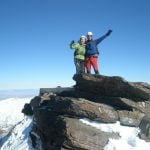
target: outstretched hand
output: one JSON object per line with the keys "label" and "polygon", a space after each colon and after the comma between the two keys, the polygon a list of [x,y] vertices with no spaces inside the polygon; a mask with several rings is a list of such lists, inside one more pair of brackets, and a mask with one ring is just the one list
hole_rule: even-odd
{"label": "outstretched hand", "polygon": [[71,45],[75,43],[75,41],[73,39],[71,42]]}
{"label": "outstretched hand", "polygon": [[112,30],[110,28],[106,34],[106,36],[109,36],[112,32]]}

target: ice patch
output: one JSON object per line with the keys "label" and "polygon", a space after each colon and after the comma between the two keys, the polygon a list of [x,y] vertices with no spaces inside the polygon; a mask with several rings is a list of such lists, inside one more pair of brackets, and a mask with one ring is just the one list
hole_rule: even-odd
{"label": "ice patch", "polygon": [[120,125],[120,122],[115,123],[113,124],[109,124],[99,123],[92,121],[87,120],[89,119],[80,119],[81,122],[87,125],[89,125],[96,128],[101,130],[105,132],[114,132],[119,134],[120,135],[120,139],[116,140],[117,139],[109,139],[109,141],[107,145],[105,146],[104,150],[150,150],[150,143],[146,142],[145,141],[140,139],[138,136],[139,130],[140,132],[139,128],[123,126]]}

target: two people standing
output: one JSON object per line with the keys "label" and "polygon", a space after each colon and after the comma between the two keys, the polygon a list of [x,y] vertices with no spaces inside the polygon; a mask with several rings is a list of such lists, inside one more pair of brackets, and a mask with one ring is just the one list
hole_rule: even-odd
{"label": "two people standing", "polygon": [[81,36],[79,42],[77,43],[76,44],[73,40],[70,44],[70,48],[75,50],[74,55],[74,60],[76,68],[76,73],[79,74],[85,73],[85,67],[86,69],[86,73],[90,74],[91,72],[91,66],[93,67],[95,74],[99,74],[98,63],[98,58],[99,52],[97,46],[100,42],[101,42],[112,33],[112,30],[108,30],[108,32],[106,34],[99,38],[95,40],[93,38],[93,34],[92,32],[88,32],[87,35],[87,41],[85,36]]}

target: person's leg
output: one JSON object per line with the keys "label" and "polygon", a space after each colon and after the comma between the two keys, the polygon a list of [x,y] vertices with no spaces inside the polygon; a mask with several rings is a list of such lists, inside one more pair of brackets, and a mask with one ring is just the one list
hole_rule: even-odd
{"label": "person's leg", "polygon": [[79,69],[79,74],[82,74],[82,60],[78,60],[79,66],[78,65]]}
{"label": "person's leg", "polygon": [[86,61],[82,60],[80,65],[81,67],[81,73],[85,73],[85,62]]}
{"label": "person's leg", "polygon": [[90,57],[87,57],[86,60],[86,67],[87,73],[91,73],[91,64]]}
{"label": "person's leg", "polygon": [[99,74],[98,67],[98,57],[92,57],[91,60],[91,62],[95,72],[95,74]]}
{"label": "person's leg", "polygon": [[76,74],[79,74],[80,72],[80,63],[78,59],[74,59],[74,61],[76,68]]}

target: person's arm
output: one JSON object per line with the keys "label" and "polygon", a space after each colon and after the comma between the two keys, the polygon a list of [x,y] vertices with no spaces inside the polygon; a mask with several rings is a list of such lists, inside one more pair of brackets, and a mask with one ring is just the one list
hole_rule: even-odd
{"label": "person's arm", "polygon": [[73,40],[70,44],[70,48],[73,49],[77,49],[78,47],[78,43],[75,43]]}
{"label": "person's arm", "polygon": [[108,32],[106,34],[99,38],[95,40],[96,44],[98,44],[102,41],[108,36],[112,33],[112,30],[108,30]]}

